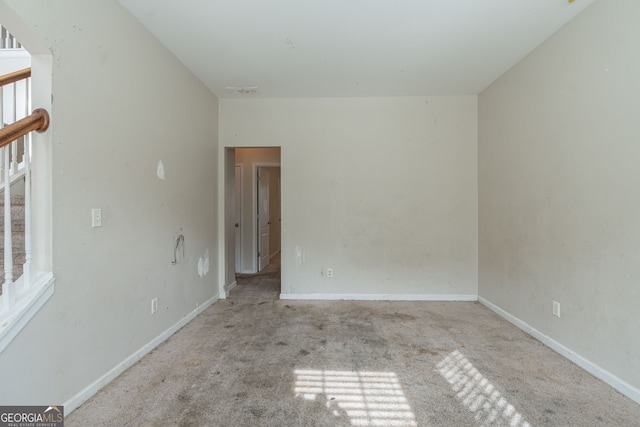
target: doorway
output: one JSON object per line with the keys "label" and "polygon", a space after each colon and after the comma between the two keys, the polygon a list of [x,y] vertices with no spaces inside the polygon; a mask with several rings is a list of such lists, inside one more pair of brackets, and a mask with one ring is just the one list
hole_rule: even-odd
{"label": "doorway", "polygon": [[256,274],[271,265],[270,269],[275,268],[272,264],[277,263],[279,268],[281,245],[281,200],[280,147],[270,147],[268,148],[229,148],[228,152],[233,152],[233,163],[227,164],[228,168],[234,167],[234,172],[225,174],[227,180],[234,180],[226,185],[227,190],[233,192],[233,196],[227,199],[228,226],[227,230],[228,236],[227,243],[233,245],[233,249],[228,248],[226,255],[234,258],[233,263],[228,261],[225,265],[234,269],[236,274]]}

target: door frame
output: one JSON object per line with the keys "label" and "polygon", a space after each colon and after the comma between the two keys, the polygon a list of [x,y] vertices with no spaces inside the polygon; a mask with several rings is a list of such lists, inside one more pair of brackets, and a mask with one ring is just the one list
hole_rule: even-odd
{"label": "door frame", "polygon": [[[235,240],[234,254],[235,258],[235,269],[238,270],[238,265],[240,266],[239,271],[234,271],[237,273],[243,273],[243,250],[242,244],[244,236],[244,228],[242,222],[242,216],[244,212],[244,202],[243,198],[244,194],[244,163],[235,163],[234,172],[236,167],[240,169],[240,176],[239,181],[234,182],[235,186],[234,192],[234,200],[236,204],[235,209],[239,204],[239,212],[236,212],[236,216],[239,216],[239,227],[239,243]],[[239,187],[239,192],[235,190]],[[236,220],[234,217],[234,226]]]}
{"label": "door frame", "polygon": [[[235,170],[235,150],[249,148],[280,148],[280,162],[268,165],[282,167],[282,154],[284,150],[281,145],[256,146],[252,145],[239,145],[230,146],[220,145],[218,153],[218,180],[217,184],[218,198],[218,205],[217,210],[218,214],[217,227],[218,232],[217,247],[218,251],[217,286],[219,299],[226,299],[229,294],[229,290],[235,286],[235,252],[231,251],[235,237],[233,223],[234,218],[229,213],[231,208],[230,193],[234,190],[228,186],[233,182],[235,173],[229,174],[229,169]],[[284,197],[281,190],[280,198],[281,214]],[[282,226],[281,229],[280,227],[282,249]],[[247,208],[246,204],[243,208]]]}
{"label": "door frame", "polygon": [[257,273],[259,264],[258,255],[259,248],[258,247],[259,242],[258,238],[259,228],[257,224],[257,210],[258,196],[257,175],[259,167],[276,167],[281,168],[281,162],[253,162],[252,164],[252,227],[254,227],[252,246],[254,250],[253,253],[253,263],[252,267],[253,271]]}

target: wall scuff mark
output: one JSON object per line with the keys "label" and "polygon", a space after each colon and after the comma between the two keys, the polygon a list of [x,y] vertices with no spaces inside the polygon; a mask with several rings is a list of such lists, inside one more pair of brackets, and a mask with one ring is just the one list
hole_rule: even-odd
{"label": "wall scuff mark", "polygon": [[210,259],[209,258],[209,253],[208,248],[205,252],[204,256],[199,259],[197,267],[199,276],[202,278],[203,277],[209,272]]}
{"label": "wall scuff mark", "polygon": [[185,239],[183,234],[179,234],[174,236],[173,258],[172,263],[174,266],[185,259]]}
{"label": "wall scuff mark", "polygon": [[165,180],[165,172],[164,165],[162,161],[158,161],[157,168],[157,175],[160,180]]}
{"label": "wall scuff mark", "polygon": [[296,246],[295,250],[296,252],[295,256],[296,264],[296,268],[301,268],[301,266],[305,263],[306,259],[306,257],[304,247]]}

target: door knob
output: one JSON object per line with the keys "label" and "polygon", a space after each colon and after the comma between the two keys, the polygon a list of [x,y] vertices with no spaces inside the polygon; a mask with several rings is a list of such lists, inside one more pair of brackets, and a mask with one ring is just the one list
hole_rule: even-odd
{"label": "door knob", "polygon": [[239,224],[237,223],[235,223],[235,227],[238,228],[239,226]]}

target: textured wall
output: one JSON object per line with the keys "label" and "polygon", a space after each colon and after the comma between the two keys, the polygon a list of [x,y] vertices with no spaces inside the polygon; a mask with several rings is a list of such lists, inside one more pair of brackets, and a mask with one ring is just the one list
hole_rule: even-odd
{"label": "textured wall", "polygon": [[[477,100],[475,96],[444,97],[241,100],[221,99],[220,104],[220,145],[231,147],[280,146],[282,179],[282,293],[295,295],[330,294],[457,295],[477,295]],[[334,268],[334,278],[326,278],[326,267]]]}
{"label": "textured wall", "polygon": [[[5,404],[63,403],[193,310],[217,294],[216,262],[217,98],[117,3],[109,0],[49,2],[22,0],[2,3],[14,12],[18,39],[37,40],[52,54],[53,105],[52,110],[52,187],[53,271],[56,277],[55,294],[0,356],[0,403]],[[208,249],[212,261],[209,274],[201,277],[196,266]],[[103,228],[91,228],[91,208],[103,208]],[[178,235],[184,235],[184,253],[180,249],[174,266],[174,246]],[[154,296],[159,299],[159,311],[152,316],[149,303]],[[156,169],[159,160],[164,162],[165,180],[157,178]]]}
{"label": "textured wall", "polygon": [[[635,387],[640,387],[640,318],[638,310],[640,299],[640,195],[639,190],[640,128],[637,121],[640,108],[640,58],[638,54],[640,3],[633,0],[599,0],[567,25],[481,94],[479,98],[479,295],[590,361]],[[561,319],[552,315],[553,300],[561,303]]]}

